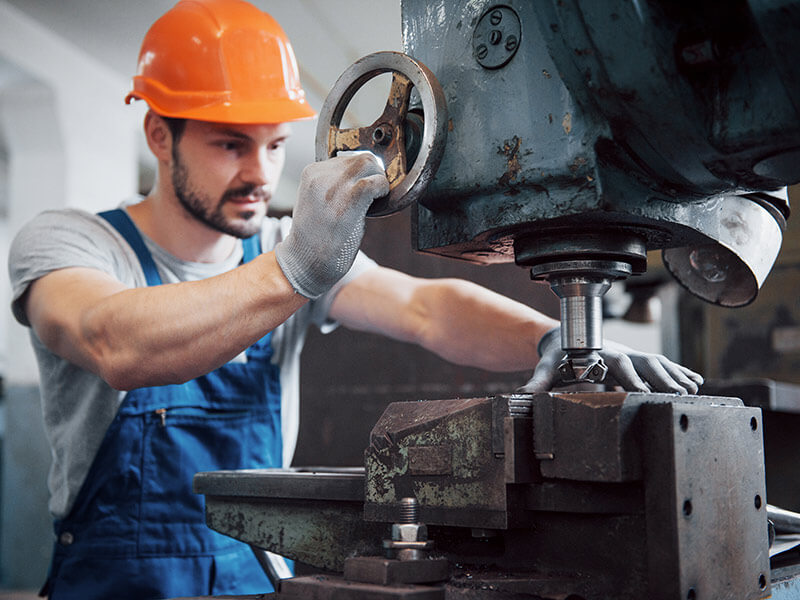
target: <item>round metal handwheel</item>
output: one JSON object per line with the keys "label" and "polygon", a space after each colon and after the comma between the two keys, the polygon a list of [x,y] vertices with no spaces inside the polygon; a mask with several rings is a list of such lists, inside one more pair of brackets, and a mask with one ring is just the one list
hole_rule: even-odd
{"label": "round metal handwheel", "polygon": [[[316,135],[316,161],[334,157],[339,151],[368,150],[383,159],[391,193],[374,201],[367,214],[372,217],[389,215],[406,207],[419,198],[437,170],[444,150],[447,131],[447,108],[442,88],[431,71],[417,60],[398,52],[378,52],[364,57],[354,63],[340,76],[326,99],[320,112]],[[372,125],[351,129],[340,129],[341,120],[348,105],[358,90],[374,77],[387,72],[392,72],[392,81],[386,106],[380,117]],[[407,163],[406,128],[409,123],[409,104],[412,88],[418,90],[424,114],[424,125],[418,154],[409,169]]]}

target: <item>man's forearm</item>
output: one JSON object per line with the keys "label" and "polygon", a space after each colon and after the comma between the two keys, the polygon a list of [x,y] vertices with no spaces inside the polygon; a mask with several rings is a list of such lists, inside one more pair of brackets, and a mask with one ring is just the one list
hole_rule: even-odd
{"label": "man's forearm", "polygon": [[496,371],[519,371],[532,369],[538,361],[537,343],[544,334],[559,323],[527,306],[475,284],[461,280],[443,280],[421,288],[419,301],[427,303],[430,312],[429,325],[423,333],[421,344],[451,362]]}
{"label": "man's forearm", "polygon": [[388,268],[375,268],[350,283],[339,293],[331,309],[332,316],[350,328],[378,333],[403,341],[416,343],[454,363],[498,371],[531,370],[538,361],[537,344],[542,335],[559,323],[529,307],[470,282],[458,279],[425,279],[413,277]]}
{"label": "man's forearm", "polygon": [[[73,269],[52,273],[33,285],[27,305],[28,316],[39,338],[56,353],[99,375],[113,387],[123,389],[183,382],[209,372],[228,361],[286,319],[308,300],[294,291],[278,266],[272,253],[268,253],[232,271],[206,280],[132,289],[126,288],[100,273]],[[62,305],[56,312],[52,308],[53,290],[58,290]],[[96,297],[87,301],[85,295],[95,293]],[[94,276],[106,278],[92,282]]]}

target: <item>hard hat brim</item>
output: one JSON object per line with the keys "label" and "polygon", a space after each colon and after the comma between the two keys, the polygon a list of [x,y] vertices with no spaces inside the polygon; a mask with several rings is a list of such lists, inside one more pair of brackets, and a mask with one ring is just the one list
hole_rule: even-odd
{"label": "hard hat brim", "polygon": [[129,104],[134,100],[144,100],[155,113],[166,117],[235,124],[278,123],[311,119],[316,117],[316,113],[304,99],[276,99],[260,102],[236,103],[220,102],[201,106],[187,107],[183,109],[169,109],[150,98],[142,94],[132,91],[125,97],[125,103]]}

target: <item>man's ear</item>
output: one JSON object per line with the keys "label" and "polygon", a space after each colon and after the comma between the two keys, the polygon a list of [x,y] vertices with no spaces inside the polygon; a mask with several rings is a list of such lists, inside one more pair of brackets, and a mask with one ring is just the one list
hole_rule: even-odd
{"label": "man's ear", "polygon": [[156,158],[160,162],[169,162],[172,156],[172,135],[165,121],[157,114],[152,111],[148,111],[144,120],[144,130],[148,146]]}

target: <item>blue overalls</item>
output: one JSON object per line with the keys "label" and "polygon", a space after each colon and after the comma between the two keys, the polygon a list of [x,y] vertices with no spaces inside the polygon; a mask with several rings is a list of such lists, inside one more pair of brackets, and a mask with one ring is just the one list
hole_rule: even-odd
{"label": "blue overalls", "polygon": [[[53,600],[129,599],[134,600],[222,594],[254,594],[272,591],[272,586],[247,545],[212,531],[205,525],[203,497],[192,492],[192,476],[202,470],[280,467],[282,454],[279,367],[271,363],[270,333],[246,350],[247,362],[230,363],[184,384],[142,388],[126,393],[118,413],[108,430],[69,516],[55,523],[56,540],[54,557],[44,591]],[[160,276],[143,240],[125,212],[118,210],[100,214],[119,230],[137,254],[150,286],[161,284]],[[243,240],[245,262],[261,253],[258,236]]]}

